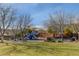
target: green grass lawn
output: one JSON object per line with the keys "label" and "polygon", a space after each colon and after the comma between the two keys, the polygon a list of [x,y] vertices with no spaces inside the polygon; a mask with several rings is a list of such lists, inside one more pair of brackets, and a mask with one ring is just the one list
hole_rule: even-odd
{"label": "green grass lawn", "polygon": [[68,42],[60,43],[46,42],[25,42],[21,44],[17,43],[19,44],[15,44],[10,42],[8,43],[0,43],[0,55],[4,56],[8,55],[8,56],[12,55],[13,56],[68,56],[72,55],[70,56],[74,55],[74,56],[78,55],[79,57],[79,42]]}

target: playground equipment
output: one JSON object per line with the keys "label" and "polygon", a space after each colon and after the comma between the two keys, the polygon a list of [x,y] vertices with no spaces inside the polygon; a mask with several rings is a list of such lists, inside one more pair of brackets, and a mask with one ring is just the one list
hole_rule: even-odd
{"label": "playground equipment", "polygon": [[34,31],[32,31],[32,32],[25,35],[24,38],[25,39],[29,40],[33,40],[37,39],[38,32]]}

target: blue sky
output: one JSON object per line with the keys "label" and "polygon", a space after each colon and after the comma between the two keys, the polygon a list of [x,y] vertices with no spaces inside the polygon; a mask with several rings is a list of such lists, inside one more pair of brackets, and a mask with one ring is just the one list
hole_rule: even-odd
{"label": "blue sky", "polygon": [[31,15],[33,19],[32,23],[37,26],[42,26],[42,25],[45,19],[46,21],[48,19],[48,15],[51,14],[55,14],[53,13],[59,10],[63,10],[67,12],[68,13],[72,13],[72,12],[76,14],[79,14],[79,4],[75,3],[77,4],[69,4],[65,3],[67,4],[63,3],[16,3],[12,4],[5,4],[8,5],[12,6],[12,8],[16,9],[18,14],[25,14],[23,13],[31,14]]}

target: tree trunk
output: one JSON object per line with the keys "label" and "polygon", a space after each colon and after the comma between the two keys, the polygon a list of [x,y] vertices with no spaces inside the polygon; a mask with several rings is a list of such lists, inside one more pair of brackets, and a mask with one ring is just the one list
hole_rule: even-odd
{"label": "tree trunk", "polygon": [[79,31],[78,33],[78,42],[79,40]]}
{"label": "tree trunk", "polygon": [[2,34],[1,39],[1,43],[4,43],[4,36]]}

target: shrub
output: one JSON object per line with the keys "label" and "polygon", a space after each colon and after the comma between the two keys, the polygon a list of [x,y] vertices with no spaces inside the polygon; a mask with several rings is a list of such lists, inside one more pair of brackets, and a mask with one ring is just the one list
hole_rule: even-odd
{"label": "shrub", "polygon": [[47,40],[48,42],[52,40],[52,39],[48,37]]}
{"label": "shrub", "polygon": [[68,37],[71,37],[73,32],[70,28],[65,28],[64,31],[64,35]]}
{"label": "shrub", "polygon": [[25,35],[27,33],[33,32],[32,31],[32,29],[25,29],[22,31],[18,31],[20,32],[16,33],[16,37],[18,37],[18,38]]}
{"label": "shrub", "polygon": [[63,39],[58,39],[58,42],[63,42]]}
{"label": "shrub", "polygon": [[47,38],[47,41],[50,42],[56,42],[56,40],[52,38]]}
{"label": "shrub", "polygon": [[54,39],[52,39],[52,42],[56,42],[56,40]]}

